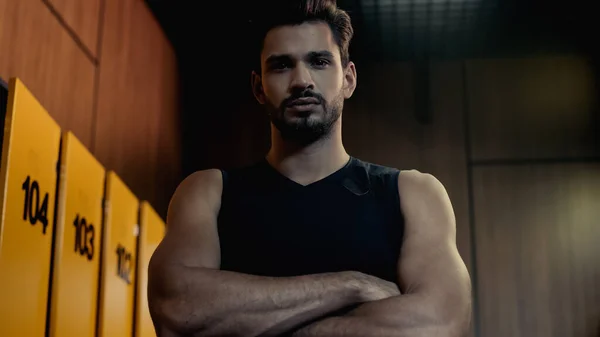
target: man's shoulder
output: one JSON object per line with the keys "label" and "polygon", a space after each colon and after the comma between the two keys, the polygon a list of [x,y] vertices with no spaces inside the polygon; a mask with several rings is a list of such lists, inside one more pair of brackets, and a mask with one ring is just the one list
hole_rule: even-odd
{"label": "man's shoulder", "polygon": [[190,174],[181,182],[180,186],[193,186],[211,184],[215,183],[221,180],[221,171],[218,169],[208,169],[204,170],[199,170],[194,172]]}
{"label": "man's shoulder", "polygon": [[415,169],[405,169],[382,165],[359,159],[360,158],[353,157],[357,167],[364,169],[370,176],[393,176],[397,177],[399,186],[409,186],[410,189],[415,189],[436,190],[439,192],[440,188],[444,188],[441,182],[433,175],[429,173],[421,172]]}
{"label": "man's shoulder", "polygon": [[400,173],[400,169],[395,168],[374,163],[359,159],[360,158],[353,157],[354,162],[355,166],[365,170],[368,175],[373,176],[396,176]]}
{"label": "man's shoulder", "polygon": [[414,170],[407,170],[400,173],[398,180],[398,190],[401,197],[401,207],[404,214],[414,218],[420,217],[424,214],[444,220],[439,222],[454,226],[454,216],[450,199],[446,190],[442,183],[432,174],[424,173]]}
{"label": "man's shoulder", "polygon": [[180,194],[182,193],[188,195],[201,193],[209,191],[220,190],[222,185],[223,176],[220,169],[208,169],[206,170],[200,170],[193,173],[186,177],[178,186],[177,190]]}
{"label": "man's shoulder", "polygon": [[445,199],[448,197],[446,190],[442,183],[433,175],[429,173],[421,172],[415,169],[403,169],[377,164],[355,158],[356,166],[363,169],[371,179],[378,178],[385,180],[393,179],[397,186],[399,194],[403,197],[408,197],[413,198],[417,197]]}
{"label": "man's shoulder", "polygon": [[413,193],[417,191],[422,191],[426,193],[439,193],[443,191],[445,194],[445,189],[442,183],[433,175],[429,173],[424,173],[414,169],[409,170],[402,170],[399,175],[398,180],[399,190],[407,190]]}
{"label": "man's shoulder", "polygon": [[371,162],[354,157],[353,158],[358,166],[365,168],[369,172],[375,174],[398,174],[400,179],[412,181],[417,182],[415,183],[431,184],[440,183],[432,174],[424,172],[414,169],[404,169],[399,167],[395,167],[383,165]]}

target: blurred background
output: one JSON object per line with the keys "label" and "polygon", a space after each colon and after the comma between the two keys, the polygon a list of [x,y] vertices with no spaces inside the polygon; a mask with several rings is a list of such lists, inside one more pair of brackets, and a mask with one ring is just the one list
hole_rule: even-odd
{"label": "blurred background", "polygon": [[[339,0],[337,5],[351,13],[356,35],[349,51],[358,71],[358,89],[344,108],[344,142],[351,155],[383,165],[432,173],[445,184],[455,208],[459,249],[471,273],[474,291],[473,337],[600,337],[600,115],[599,106],[600,62],[594,5],[583,1],[480,0]],[[246,34],[254,13],[265,10],[258,1],[230,2],[146,0],[0,0],[0,78],[20,77],[62,127],[72,130],[107,169],[115,170],[139,197],[150,201],[164,218],[170,196],[181,179],[193,171],[214,167],[230,168],[249,164],[261,158],[269,147],[268,120],[250,92],[250,65],[257,57],[254,44]]]}

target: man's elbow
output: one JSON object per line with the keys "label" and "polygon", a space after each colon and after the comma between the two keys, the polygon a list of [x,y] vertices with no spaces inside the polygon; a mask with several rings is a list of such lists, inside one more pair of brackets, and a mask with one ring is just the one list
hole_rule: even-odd
{"label": "man's elbow", "polygon": [[[150,277],[148,287],[148,299],[149,309],[154,325],[168,331],[175,336],[186,336],[190,335],[208,337],[227,336],[237,336],[237,332],[230,329],[234,328],[228,324],[229,319],[222,319],[227,316],[210,304],[217,301],[218,295],[203,291],[200,302],[193,302],[183,277],[179,278],[171,277],[165,279],[160,276],[154,278]],[[163,275],[176,275],[178,274],[162,271]],[[197,292],[194,297],[199,298]]]}
{"label": "man's elbow", "polygon": [[470,330],[470,321],[466,324],[463,319],[463,321],[458,321],[446,323],[444,331],[446,333],[442,336],[451,337],[463,337],[467,336]]}
{"label": "man's elbow", "polygon": [[445,299],[442,301],[438,301],[435,312],[437,316],[436,318],[446,327],[447,334],[444,336],[453,337],[462,337],[467,336],[471,329],[472,317],[472,301],[471,282],[465,270],[464,277],[464,281],[452,288],[455,290],[444,296],[439,297]]}
{"label": "man's elbow", "polygon": [[188,297],[183,290],[185,286],[182,282],[182,278],[176,277],[163,277],[166,275],[178,275],[176,270],[165,270],[164,265],[160,264],[158,259],[153,256],[150,262],[149,269],[148,292],[148,302],[150,314],[155,325],[172,332],[177,335],[187,335],[195,333],[201,327],[204,320],[200,317],[193,317],[195,310],[191,310]]}
{"label": "man's elbow", "polygon": [[[246,327],[242,324],[236,324],[235,316],[224,318],[220,315],[215,315],[215,317],[199,314],[202,312],[210,312],[209,307],[204,310],[191,310],[191,308],[185,301],[185,299],[171,298],[155,298],[152,302],[149,296],[149,301],[150,311],[155,327],[160,327],[161,330],[169,332],[168,336],[190,336],[215,337],[231,336],[232,337],[244,337],[261,335],[258,333],[254,333],[255,327]],[[163,336],[159,332],[157,336]]]}
{"label": "man's elbow", "polygon": [[454,306],[446,308],[437,312],[435,318],[444,332],[443,336],[448,337],[465,337],[469,332],[471,324],[471,309],[469,304],[464,306]]}
{"label": "man's elbow", "polygon": [[167,295],[160,288],[157,292],[156,286],[152,286],[150,280],[148,295],[148,300],[149,310],[154,324],[172,332],[177,335],[189,335],[198,332],[202,327],[204,320],[200,317],[193,317],[193,312],[189,307],[183,294],[175,291],[171,292]]}
{"label": "man's elbow", "polygon": [[184,319],[181,311],[175,303],[171,300],[163,298],[156,298],[149,295],[149,307],[151,316],[155,326],[160,327],[163,329],[170,331],[178,335],[186,335],[192,333],[192,328],[188,321]]}

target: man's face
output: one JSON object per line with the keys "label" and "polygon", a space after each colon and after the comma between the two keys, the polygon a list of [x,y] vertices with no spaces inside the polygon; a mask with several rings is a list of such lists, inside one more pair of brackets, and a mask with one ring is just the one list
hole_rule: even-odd
{"label": "man's face", "polygon": [[298,25],[280,26],[269,31],[265,37],[261,60],[262,69],[260,77],[254,75],[254,88],[257,99],[267,107],[272,122],[279,131],[284,139],[302,143],[311,143],[328,136],[333,126],[341,114],[344,99],[350,97],[355,87],[355,74],[354,65],[350,63],[345,69],[342,68],[339,49],[334,39],[331,29],[326,23],[315,22]]}

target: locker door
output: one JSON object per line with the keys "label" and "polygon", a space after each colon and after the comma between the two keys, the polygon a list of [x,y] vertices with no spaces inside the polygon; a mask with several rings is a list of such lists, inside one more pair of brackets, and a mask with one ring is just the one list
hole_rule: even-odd
{"label": "locker door", "polygon": [[132,335],[133,327],[136,263],[137,242],[139,230],[138,221],[139,203],[136,197],[114,172],[110,171],[107,175],[103,253],[101,291],[100,298],[99,337],[128,337]]}
{"label": "locker door", "polygon": [[0,174],[0,336],[12,337],[29,336],[43,336],[45,330],[50,271],[52,237],[59,152],[61,129],[19,79],[11,79],[9,87],[9,99],[5,124]]}

